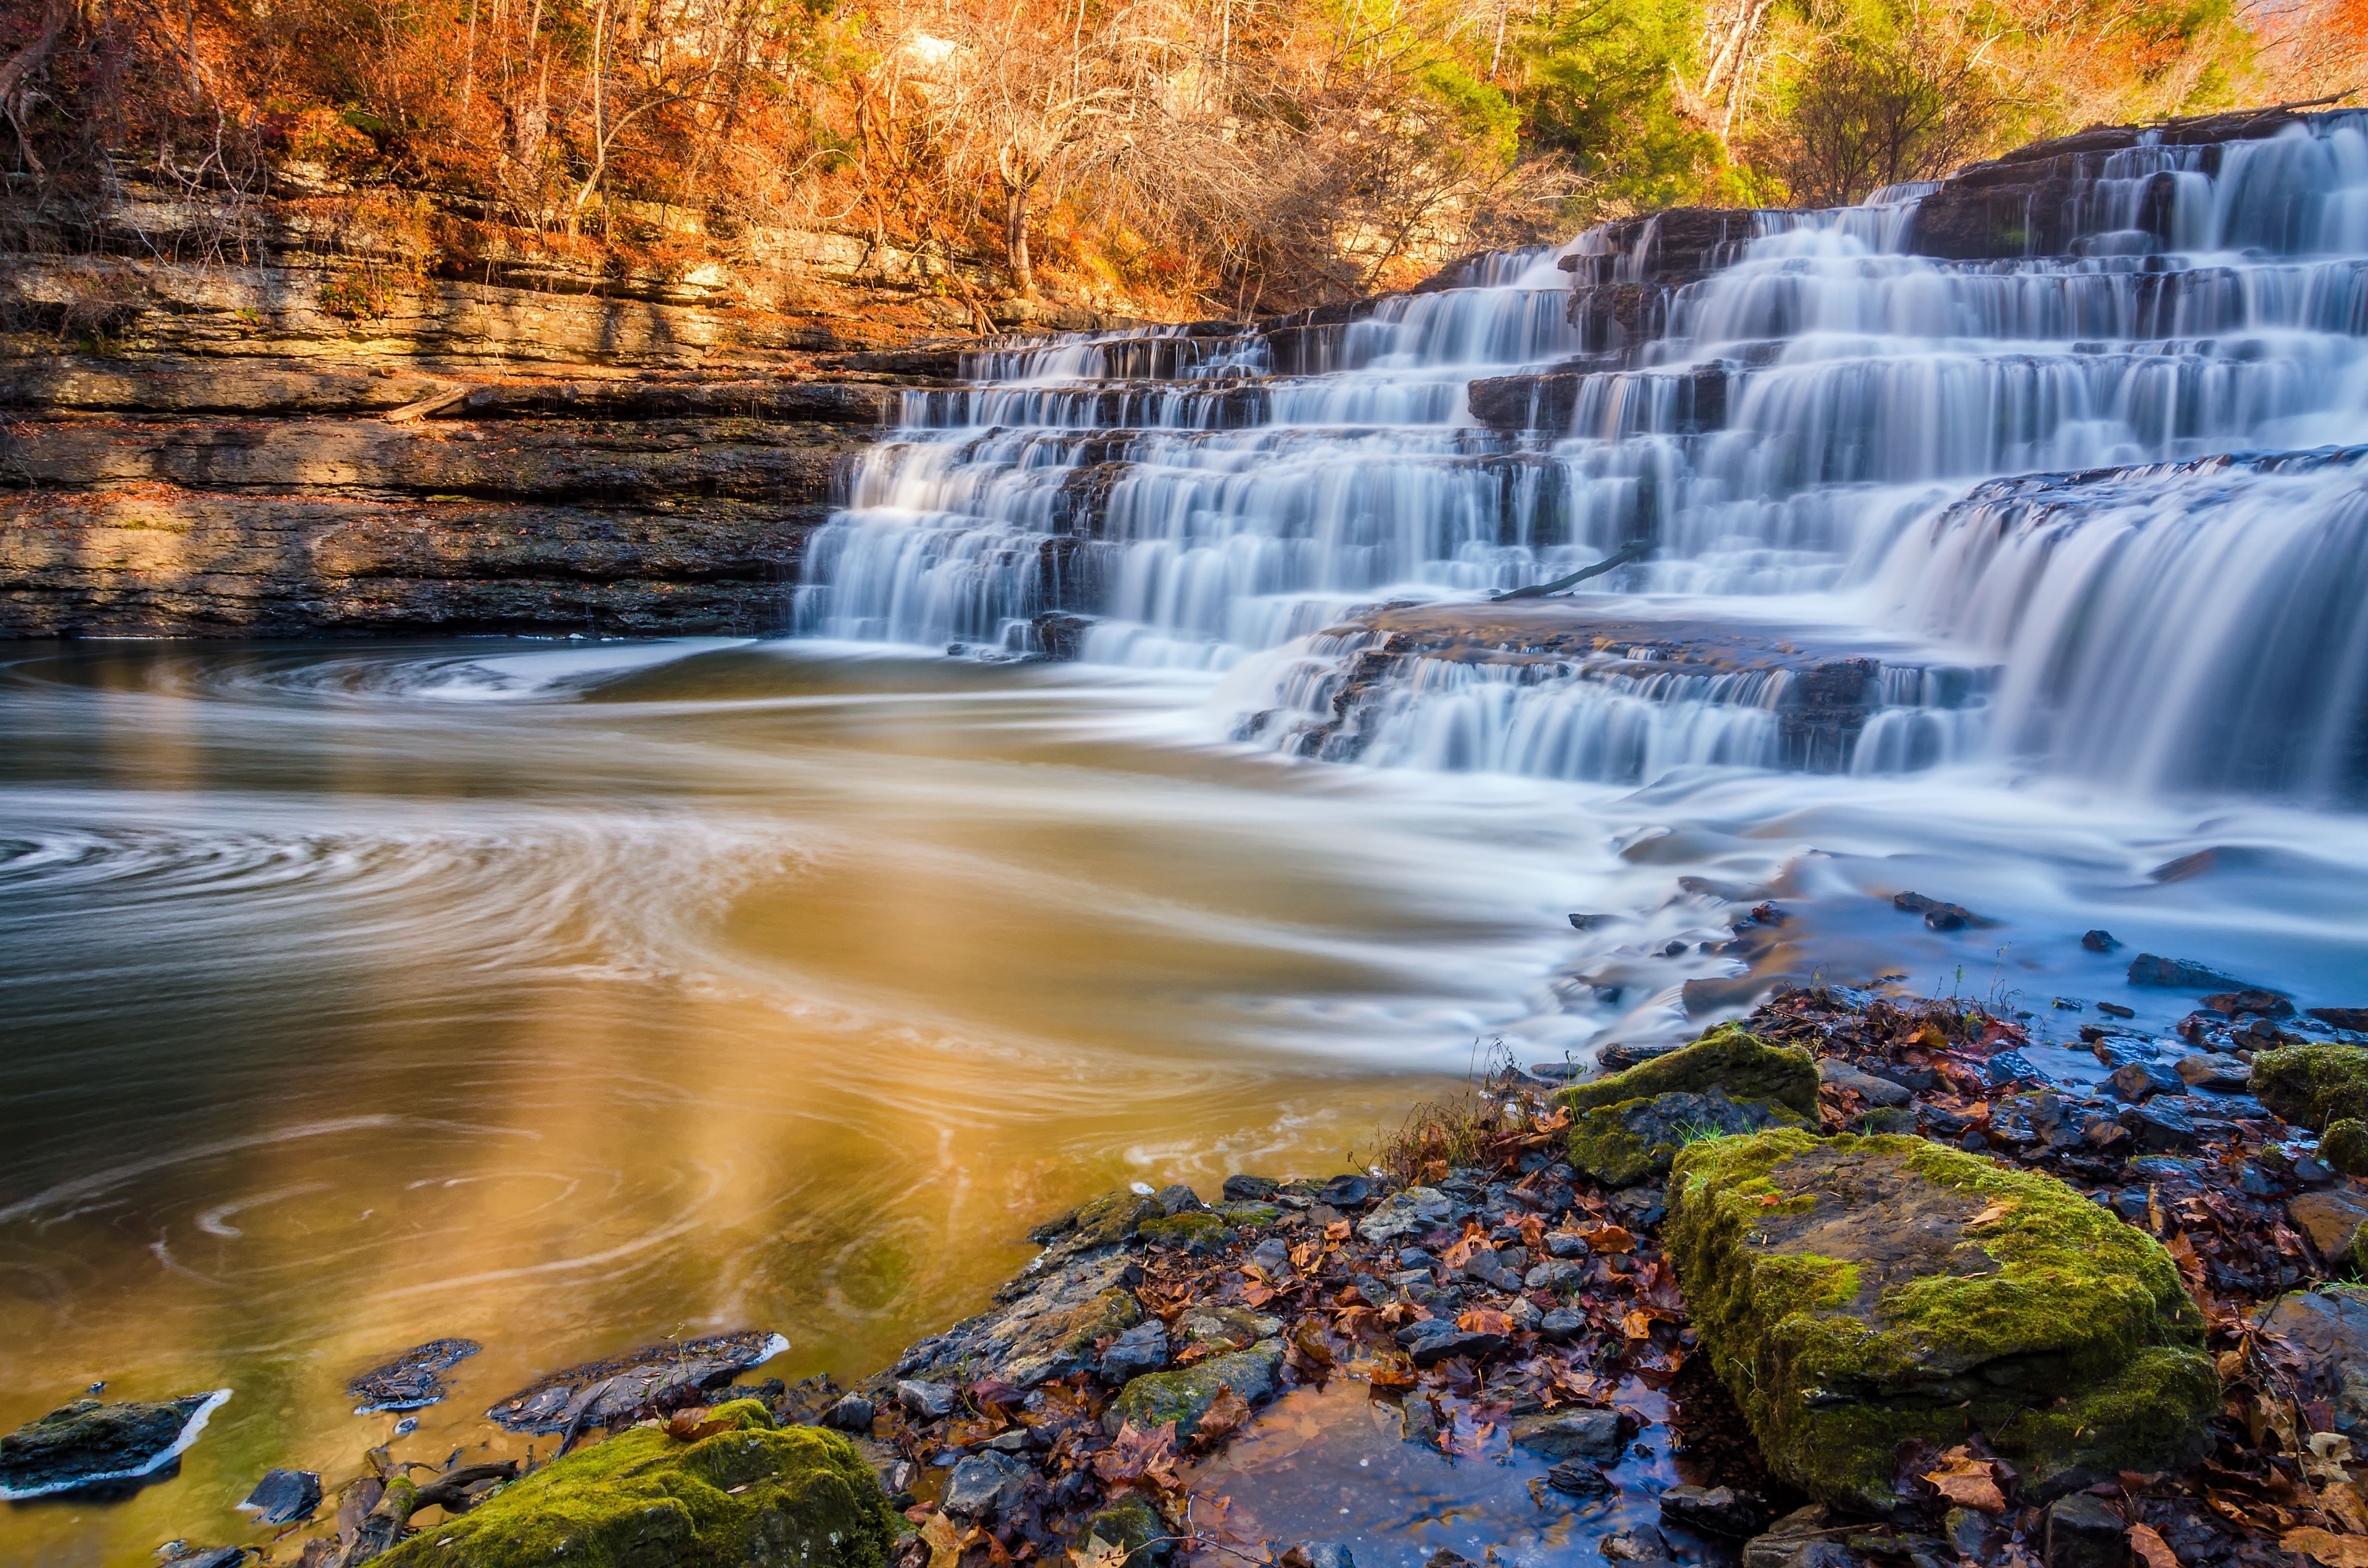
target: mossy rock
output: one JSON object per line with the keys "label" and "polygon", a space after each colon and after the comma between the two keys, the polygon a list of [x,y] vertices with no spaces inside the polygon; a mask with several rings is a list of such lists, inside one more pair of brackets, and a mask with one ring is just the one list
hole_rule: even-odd
{"label": "mossy rock", "polygon": [[1265,1227],[1276,1224],[1281,1220],[1281,1210],[1277,1205],[1260,1201],[1245,1200],[1223,1202],[1213,1206],[1211,1211],[1222,1217],[1227,1223],[1238,1227]]}
{"label": "mossy rock", "polygon": [[1806,1118],[1816,1117],[1818,1083],[1815,1059],[1804,1050],[1771,1045],[1732,1024],[1709,1032],[1688,1046],[1613,1074],[1564,1089],[1554,1097],[1577,1114],[1633,1100],[1656,1098],[1665,1095],[1721,1093],[1733,1101],[1763,1100],[1784,1106]]}
{"label": "mossy rock", "polygon": [[1138,1226],[1138,1236],[1150,1244],[1182,1250],[1213,1252],[1238,1241],[1238,1235],[1227,1226],[1224,1218],[1208,1210],[1194,1210],[1163,1218],[1144,1220]]}
{"label": "mossy rock", "polygon": [[746,1399],[717,1407],[709,1416],[729,1428],[687,1443],[656,1427],[636,1427],[547,1466],[502,1489],[468,1514],[428,1528],[375,1561],[388,1568],[884,1568],[895,1542],[895,1519],[874,1475],[844,1436],[816,1427],[775,1428],[762,1403]]}
{"label": "mossy rock", "polygon": [[1789,1107],[1768,1101],[1736,1101],[1720,1092],[1672,1093],[1594,1108],[1577,1119],[1567,1138],[1572,1165],[1608,1187],[1623,1187],[1667,1172],[1681,1145],[1706,1136],[1743,1133],[1803,1123],[1804,1118]]}
{"label": "mossy rock", "polygon": [[2290,1123],[2317,1131],[2340,1120],[2368,1121],[2368,1051],[2335,1043],[2310,1043],[2261,1052],[2252,1060],[2251,1090],[2263,1106]]}
{"label": "mossy rock", "polygon": [[1664,1237],[1696,1327],[1775,1472],[1816,1497],[1880,1513],[1897,1506],[1893,1464],[1899,1445],[1916,1438],[1947,1449],[1978,1430],[2019,1471],[2026,1494],[2040,1500],[2125,1471],[2179,1471],[2208,1450],[2220,1390],[2199,1314],[2163,1246],[2058,1182],[1912,1137],[1819,1137],[1797,1129],[1690,1143],[1675,1158]]}
{"label": "mossy rock", "polygon": [[1274,1396],[1282,1354],[1280,1339],[1269,1339],[1243,1351],[1214,1357],[1187,1368],[1140,1376],[1129,1381],[1104,1415],[1105,1426],[1114,1434],[1130,1425],[1144,1432],[1173,1420],[1178,1442],[1189,1440],[1221,1392],[1227,1388],[1254,1406]]}
{"label": "mossy rock", "polygon": [[1091,1517],[1076,1540],[1078,1550],[1090,1551],[1090,1543],[1098,1539],[1103,1545],[1125,1548],[1127,1568],[1159,1568],[1172,1558],[1176,1534],[1150,1502],[1138,1494],[1128,1493],[1116,1497]]}
{"label": "mossy rock", "polygon": [[2323,1163],[2343,1175],[2352,1176],[2368,1176],[2368,1123],[2352,1118],[2331,1121],[2322,1132],[2317,1152]]}
{"label": "mossy rock", "polygon": [[1135,1234],[1142,1221],[1158,1217],[1161,1211],[1155,1199],[1121,1189],[1081,1205],[1070,1218],[1069,1232],[1082,1247],[1114,1245]]}

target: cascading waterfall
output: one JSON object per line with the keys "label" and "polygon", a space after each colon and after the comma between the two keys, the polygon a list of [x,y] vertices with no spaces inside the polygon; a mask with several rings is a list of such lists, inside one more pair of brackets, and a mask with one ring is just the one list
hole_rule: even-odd
{"label": "cascading waterfall", "polygon": [[[2304,118],[2258,140],[2173,146],[2157,136],[2059,160],[1970,260],[1918,251],[1966,198],[1950,184],[1895,187],[1838,211],[1699,214],[1680,256],[1678,216],[1594,229],[1563,248],[1476,258],[1426,291],[1281,320],[1077,335],[971,355],[962,387],[906,393],[904,429],[867,454],[808,561],[799,625],[821,635],[1229,672],[1238,735],[1315,756],[1622,782],[1701,766],[1896,772],[1979,757],[2168,789],[2243,789],[2352,800],[2368,791],[2368,502],[2354,452],[2268,458],[2368,442],[2368,119],[2346,111]],[[1645,555],[1557,600],[1564,619],[1792,629],[1797,649],[1752,660],[1523,642],[1536,628],[1447,648],[1373,619],[1458,604],[1486,624],[1485,595],[1559,576],[1628,546]],[[1849,717],[1805,744],[1796,719],[1806,691]]]}

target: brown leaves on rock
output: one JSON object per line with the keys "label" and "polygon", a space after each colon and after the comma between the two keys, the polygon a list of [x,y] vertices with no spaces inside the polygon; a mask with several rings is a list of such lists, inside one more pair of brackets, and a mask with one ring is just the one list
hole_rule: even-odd
{"label": "brown leaves on rock", "polygon": [[1944,1453],[1939,1467],[1922,1475],[1949,1502],[1992,1515],[2003,1514],[2009,1506],[1991,1460],[1975,1456],[1967,1447],[1961,1445]]}
{"label": "brown leaves on rock", "polygon": [[734,1424],[728,1421],[706,1419],[709,1411],[703,1407],[691,1407],[676,1413],[666,1424],[665,1430],[669,1437],[681,1441],[695,1441],[718,1433],[734,1429]]}
{"label": "brown leaves on rock", "polygon": [[1091,1463],[1094,1473],[1109,1485],[1135,1484],[1159,1492],[1175,1492],[1182,1489],[1174,1469],[1178,1459],[1174,1422],[1170,1420],[1144,1432],[1127,1423],[1108,1448],[1094,1455]]}
{"label": "brown leaves on rock", "polygon": [[1248,1421],[1252,1414],[1248,1403],[1228,1387],[1221,1389],[1216,1398],[1198,1421],[1194,1442],[1204,1448],[1214,1448]]}

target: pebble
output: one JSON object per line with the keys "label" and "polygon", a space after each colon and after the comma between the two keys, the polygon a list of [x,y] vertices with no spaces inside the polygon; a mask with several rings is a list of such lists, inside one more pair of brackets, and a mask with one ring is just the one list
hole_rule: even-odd
{"label": "pebble", "polygon": [[951,1414],[955,1402],[955,1392],[948,1385],[916,1380],[904,1380],[896,1383],[896,1393],[899,1403],[909,1413],[926,1421],[943,1419]]}

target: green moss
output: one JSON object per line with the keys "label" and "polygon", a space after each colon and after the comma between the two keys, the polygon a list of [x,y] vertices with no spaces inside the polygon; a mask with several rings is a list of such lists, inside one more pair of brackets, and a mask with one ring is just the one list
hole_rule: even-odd
{"label": "green moss", "polygon": [[1151,1503],[1138,1494],[1124,1494],[1093,1516],[1078,1537],[1077,1547],[1087,1551],[1094,1540],[1110,1546],[1122,1546],[1127,1550],[1127,1568],[1149,1568],[1169,1561],[1176,1535]]}
{"label": "green moss", "polygon": [[1281,1210],[1274,1204],[1256,1201],[1224,1202],[1213,1206],[1212,1211],[1224,1218],[1227,1222],[1237,1227],[1259,1227],[1271,1226],[1280,1221]]}
{"label": "green moss", "polygon": [[2042,1495],[2125,1469],[2175,1469],[2199,1449],[2219,1396],[2199,1316],[2162,1246],[2057,1182],[1910,1137],[1820,1137],[1789,1130],[1691,1143],[1675,1157],[1665,1239],[1702,1339],[1778,1473],[1817,1496],[1880,1511],[1892,1506],[1893,1454],[1909,1437],[1947,1446],[1979,1429]]}
{"label": "green moss", "polygon": [[709,1419],[731,1423],[728,1429],[686,1444],[652,1426],[636,1427],[555,1462],[502,1489],[467,1515],[427,1528],[377,1561],[390,1568],[702,1568],[757,1563],[772,1568],[884,1568],[895,1539],[894,1520],[876,1479],[844,1437],[814,1426],[775,1430],[761,1403],[745,1399],[716,1408]]}
{"label": "green moss", "polygon": [[2368,1121],[2347,1118],[2331,1121],[2322,1132],[2317,1152],[2321,1161],[2342,1175],[2352,1176],[2368,1176]]}
{"label": "green moss", "polygon": [[1213,1251],[1239,1239],[1220,1215],[1204,1210],[1195,1210],[1163,1218],[1144,1220],[1138,1227],[1138,1234],[1149,1244],[1171,1248]]}
{"label": "green moss", "polygon": [[1137,1227],[1146,1219],[1156,1218],[1161,1212],[1155,1199],[1121,1189],[1084,1204],[1071,1216],[1068,1228],[1087,1246],[1112,1245],[1136,1233]]}
{"label": "green moss", "polygon": [[2368,1121],[2368,1051],[2340,1044],[2313,1043],[2266,1051],[2253,1058],[2251,1085],[2255,1095],[2266,1108],[2291,1123],[2317,1130],[2340,1120]]}
{"label": "green moss", "polygon": [[2349,1256],[2355,1276],[2368,1280],[2368,1222],[2356,1229],[2349,1248]]}
{"label": "green moss", "polygon": [[1700,1138],[1762,1130],[1777,1125],[1800,1123],[1804,1119],[1788,1106],[1768,1101],[1747,1101],[1739,1104],[1719,1092],[1673,1093],[1597,1107],[1577,1117],[1568,1135],[1569,1154],[1575,1168],[1609,1187],[1625,1187],[1668,1171],[1678,1149]]}
{"label": "green moss", "polygon": [[1817,1077],[1814,1058],[1804,1049],[1772,1046],[1731,1024],[1707,1033],[1686,1047],[1620,1073],[1561,1091],[1554,1098],[1577,1113],[1631,1100],[1670,1094],[1719,1092],[1735,1100],[1766,1100],[1783,1105],[1808,1118],[1817,1111]]}
{"label": "green moss", "polygon": [[1105,1414],[1105,1426],[1114,1433],[1130,1425],[1144,1432],[1173,1420],[1178,1442],[1188,1440],[1197,1432],[1199,1421],[1226,1388],[1254,1405],[1272,1397],[1282,1356],[1279,1341],[1268,1340],[1251,1348],[1212,1358],[1186,1368],[1131,1379]]}

